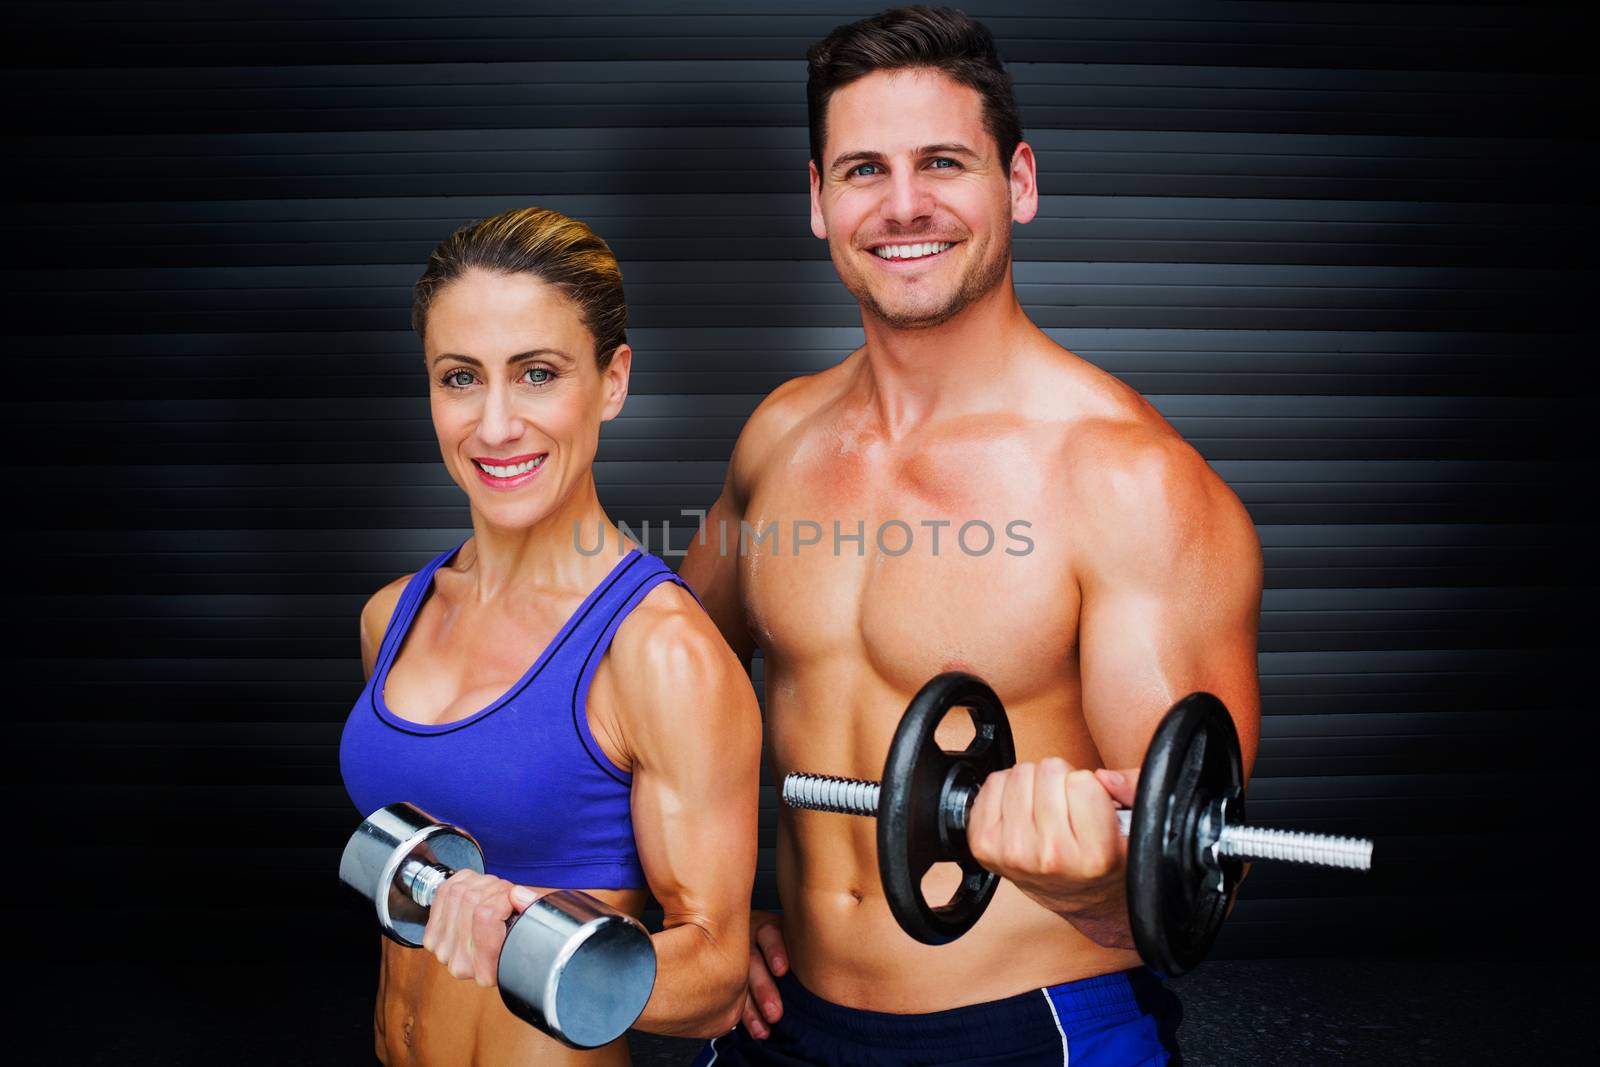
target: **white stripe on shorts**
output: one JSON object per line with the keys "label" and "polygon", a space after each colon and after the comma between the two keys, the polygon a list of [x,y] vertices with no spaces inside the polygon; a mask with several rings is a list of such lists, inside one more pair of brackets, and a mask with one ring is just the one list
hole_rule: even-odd
{"label": "white stripe on shorts", "polygon": [[1062,1067],[1069,1067],[1070,1059],[1070,1053],[1068,1039],[1060,1022],[1059,1017],[1053,1002],[1049,995],[1048,989],[1040,989],[1041,993],[1044,997],[1061,1038],[1062,1050]]}

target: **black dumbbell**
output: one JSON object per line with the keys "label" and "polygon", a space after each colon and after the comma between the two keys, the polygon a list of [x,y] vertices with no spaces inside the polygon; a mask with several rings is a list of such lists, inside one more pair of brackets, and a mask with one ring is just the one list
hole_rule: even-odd
{"label": "black dumbbell", "polygon": [[[578,890],[555,890],[542,895],[521,914],[510,919],[498,964],[498,984],[503,1001],[514,1014],[568,1045],[581,1050],[606,1045],[622,1035],[638,1018],[648,1001],[656,976],[656,956],[649,934],[637,920]],[[465,831],[441,823],[414,806],[400,802],[369,815],[352,836],[341,857],[340,880],[375,905],[381,931],[407,948],[421,946],[430,906],[437,888],[458,869],[485,871],[478,843]]]}
{"label": "black dumbbell", "polygon": [[[1246,861],[1276,860],[1364,870],[1370,868],[1371,840],[1245,826],[1242,762],[1237,734],[1227,708],[1212,694],[1195,693],[1177,702],[1160,723],[1145,756],[1132,812],[1118,812],[1128,838],[1128,903],[1135,942],[1146,963],[1173,976],[1187,972],[1201,961],[1216,937]],[[987,907],[1000,878],[977,864],[965,839],[967,818],[984,777],[1015,764],[1014,742],[1002,703],[991,688],[972,675],[954,671],[933,678],[910,702],[892,741],[881,782],[792,773],[783,780],[783,799],[790,807],[877,817],[878,867],[890,909],[906,933],[926,944],[945,944],[971,929]],[[936,728],[953,707],[968,707],[975,730],[973,741],[962,752],[946,752],[935,741]],[[948,903],[933,907],[924,897],[920,883],[929,869],[940,861],[959,864],[963,880]]]}

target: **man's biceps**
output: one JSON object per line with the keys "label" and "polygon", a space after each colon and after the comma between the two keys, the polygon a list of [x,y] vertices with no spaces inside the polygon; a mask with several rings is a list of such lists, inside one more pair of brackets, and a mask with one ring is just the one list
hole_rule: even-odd
{"label": "man's biceps", "polygon": [[1078,633],[1080,658],[1113,661],[1125,655],[1138,655],[1152,645],[1169,623],[1161,598],[1126,590],[1107,592],[1085,598],[1079,612]]}

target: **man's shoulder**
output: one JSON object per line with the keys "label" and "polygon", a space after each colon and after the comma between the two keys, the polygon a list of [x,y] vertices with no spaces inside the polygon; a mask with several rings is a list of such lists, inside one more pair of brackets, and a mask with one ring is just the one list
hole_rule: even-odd
{"label": "man's shoulder", "polygon": [[1061,435],[1059,456],[1064,477],[1062,486],[1080,497],[1122,507],[1144,504],[1153,498],[1207,485],[1218,478],[1200,455],[1159,414],[1121,413],[1113,415],[1091,415],[1075,421]]}
{"label": "man's shoulder", "polygon": [[1075,538],[1089,556],[1138,557],[1149,563],[1171,560],[1204,544],[1227,556],[1252,557],[1260,551],[1253,524],[1240,499],[1197,450],[1152,408],[1084,419],[1063,434],[1060,453],[1061,489],[1074,520]]}
{"label": "man's shoulder", "polygon": [[1052,485],[1060,495],[1059,502],[1075,517],[1074,526],[1124,542],[1134,530],[1157,532],[1189,519],[1233,525],[1245,513],[1236,496],[1204,458],[1143,395],[1110,373],[1051,342],[1042,351],[1032,395],[1038,422],[1048,428],[1045,450],[1051,453]]}
{"label": "man's shoulder", "polygon": [[781,442],[803,429],[805,425],[836,400],[847,387],[851,367],[860,357],[858,352],[826,370],[790,379],[771,392],[757,407],[746,422],[735,448],[733,460],[736,480],[748,485]]}
{"label": "man's shoulder", "polygon": [[789,379],[769,394],[751,416],[750,422],[764,433],[785,432],[814,415],[837,398],[847,388],[852,369],[861,357],[859,350],[826,370]]}
{"label": "man's shoulder", "polygon": [[1181,436],[1159,411],[1134,388],[1083,358],[1051,342],[1044,351],[1043,367],[1029,383],[1037,421],[1048,426],[1063,489],[1096,497],[1130,490],[1139,496],[1151,488],[1217,479],[1202,457]]}

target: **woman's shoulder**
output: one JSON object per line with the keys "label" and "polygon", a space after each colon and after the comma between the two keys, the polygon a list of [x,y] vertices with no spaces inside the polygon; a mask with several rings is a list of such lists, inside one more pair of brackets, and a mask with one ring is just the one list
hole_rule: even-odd
{"label": "woman's shoulder", "polygon": [[[398,603],[408,586],[420,572],[410,572],[396,578],[375,592],[366,602],[361,612],[360,623],[364,641],[369,634],[376,640],[382,637]],[[469,537],[462,545],[442,553],[424,567],[422,571],[436,571],[453,557],[459,562],[461,556],[469,552],[473,540]]]}
{"label": "woman's shoulder", "polygon": [[749,686],[744,669],[698,601],[686,588],[674,582],[664,581],[649,591],[618,628],[609,651],[617,670],[615,674],[619,684],[641,698],[651,693],[717,690],[731,682]]}
{"label": "woman's shoulder", "polygon": [[415,573],[408,573],[392,581],[377,591],[367,600],[360,614],[360,645],[364,669],[369,676],[375,663],[378,648],[400,598]]}
{"label": "woman's shoulder", "polygon": [[364,632],[375,628],[377,634],[381,636],[404,590],[416,573],[412,572],[398,577],[375,592],[366,602],[361,613],[361,624]]}

